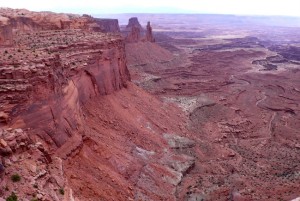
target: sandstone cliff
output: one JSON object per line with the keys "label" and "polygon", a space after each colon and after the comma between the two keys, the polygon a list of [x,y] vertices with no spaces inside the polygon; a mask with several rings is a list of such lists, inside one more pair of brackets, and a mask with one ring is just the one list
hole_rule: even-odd
{"label": "sandstone cliff", "polygon": [[[80,23],[86,27],[82,27],[83,29],[92,30],[92,31],[108,33],[109,32],[115,33],[119,33],[120,31],[120,29],[119,24],[117,19],[109,19],[95,18],[89,15],[84,14],[82,19],[84,20]],[[79,27],[81,26],[80,24]]]}
{"label": "sandstone cliff", "polygon": [[137,17],[134,17],[130,18],[126,27],[127,31],[131,31],[132,27],[136,27],[142,31],[143,31],[143,28],[139,22]]}
{"label": "sandstone cliff", "polygon": [[[8,175],[1,178],[1,182],[10,190],[0,193],[6,199],[13,188],[19,197],[30,199],[36,198],[44,200],[104,200],[176,200],[176,190],[185,174],[194,166],[194,157],[187,155],[182,151],[177,152],[173,150],[191,148],[195,145],[192,140],[173,134],[183,132],[184,128],[182,118],[177,108],[169,105],[165,105],[130,82],[130,76],[126,66],[125,45],[122,37],[118,35],[89,32],[78,30],[49,30],[29,33],[18,33],[16,39],[18,46],[1,49],[1,63],[0,82],[1,80],[0,100],[3,120],[1,125],[0,144],[0,173],[4,171]],[[10,178],[16,172],[22,177],[20,183],[12,182]]]}
{"label": "sandstone cliff", "polygon": [[[186,137],[181,137],[180,134],[186,133],[185,120],[179,109],[171,105],[163,103],[130,82],[130,75],[127,67],[125,45],[124,39],[118,34],[96,32],[100,26],[84,22],[92,20],[91,16],[73,17],[79,20],[56,23],[35,24],[36,20],[29,18],[23,21],[16,20],[16,24],[6,24],[4,19],[1,25],[9,25],[14,35],[12,44],[0,47],[0,185],[6,187],[6,191],[0,190],[0,196],[6,198],[15,194],[24,199],[79,201],[92,200],[176,200],[176,193],[185,174],[193,168],[196,159],[191,155],[186,154],[186,150],[191,149],[195,146],[194,141]],[[116,30],[116,26],[109,22],[105,29]],[[8,17],[7,23],[15,18]],[[23,15],[27,15],[25,9]]]}
{"label": "sandstone cliff", "polygon": [[27,31],[28,32],[32,31],[45,30],[53,30],[76,29],[80,29],[93,31],[100,32],[111,32],[116,33],[120,32],[118,21],[117,19],[106,19],[94,18],[90,16],[86,15],[81,16],[73,14],[61,14],[49,12],[34,12],[23,9],[18,9],[0,8],[0,25],[1,29],[0,34],[0,45],[12,45],[13,41],[13,37],[15,33]]}
{"label": "sandstone cliff", "polygon": [[141,35],[141,31],[138,27],[134,26],[130,28],[132,29],[131,30],[126,37],[126,42],[133,43],[139,42],[140,40]]}
{"label": "sandstone cliff", "polygon": [[150,26],[150,22],[148,22],[146,28],[146,33],[145,40],[151,42],[155,42],[155,40],[153,36],[151,24]]}
{"label": "sandstone cliff", "polygon": [[149,21],[147,24],[146,29],[146,30],[142,28],[142,27],[139,22],[137,17],[132,17],[131,19],[130,17],[128,24],[124,30],[123,31],[123,35],[125,36],[126,42],[130,43],[134,43],[142,41],[143,42],[147,41],[148,42],[155,42],[155,39],[152,32],[152,28]]}
{"label": "sandstone cliff", "polygon": [[[5,108],[4,112],[12,118],[12,124],[19,127],[30,127],[37,128],[40,136],[50,143],[60,146],[76,131],[80,128],[80,105],[84,104],[87,100],[98,95],[102,95],[109,94],[124,87],[129,79],[129,74],[126,65],[124,46],[123,40],[120,36],[97,33],[90,33],[75,30],[66,32],[62,31],[48,31],[29,34],[19,34],[16,40],[20,44],[20,49],[13,48],[6,50],[15,57],[4,61],[3,66],[0,70],[1,86],[1,99],[0,101]],[[26,50],[22,47],[30,47],[32,56],[25,62],[19,62]],[[64,35],[63,39],[60,37]]]}
{"label": "sandstone cliff", "polygon": [[106,19],[94,18],[96,22],[100,27],[100,30],[103,32],[111,32],[115,33],[120,32],[119,24],[117,19]]}

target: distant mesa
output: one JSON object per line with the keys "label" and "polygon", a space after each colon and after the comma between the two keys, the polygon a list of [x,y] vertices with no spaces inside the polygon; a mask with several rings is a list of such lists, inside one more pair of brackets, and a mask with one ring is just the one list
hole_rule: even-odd
{"label": "distant mesa", "polygon": [[139,28],[142,32],[143,28],[139,22],[137,17],[133,17],[131,18],[130,18],[127,26],[126,27],[127,30],[130,31],[131,31],[132,28],[135,27]]}
{"label": "distant mesa", "polygon": [[119,33],[120,31],[120,29],[119,24],[117,19],[109,19],[95,18],[90,15],[84,14],[83,13],[82,17],[88,19],[90,29],[94,30],[92,31],[108,33],[110,32],[115,33]]}

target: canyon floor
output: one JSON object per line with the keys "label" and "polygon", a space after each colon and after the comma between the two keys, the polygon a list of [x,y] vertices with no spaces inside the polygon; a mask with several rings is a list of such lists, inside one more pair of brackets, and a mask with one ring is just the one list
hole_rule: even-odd
{"label": "canyon floor", "polygon": [[[89,16],[67,16],[64,23],[55,21],[58,17],[49,22],[42,12],[33,14],[21,10],[11,21],[26,22],[26,31],[17,23],[12,23],[15,29],[20,29],[11,45],[9,31],[3,34],[6,44],[0,47],[0,168],[1,178],[0,201],[17,195],[19,200],[30,201],[36,200],[51,201],[145,200],[230,201],[255,200],[270,201],[293,200],[300,196],[300,45],[299,38],[300,30],[286,19],[277,24],[270,19],[229,16],[203,15],[137,15],[144,26],[150,18],[156,43],[145,41],[126,42],[118,32],[118,27],[113,28],[118,33],[99,33],[100,21]],[[5,27],[10,30],[10,14],[2,20]],[[114,16],[122,22],[128,15]],[[37,27],[42,18],[47,26]],[[115,20],[106,22],[104,28],[112,23],[116,25]],[[24,12],[27,17],[30,21],[23,20]],[[35,29],[28,31],[31,25]],[[125,26],[120,26],[122,32]]]}
{"label": "canyon floor", "polygon": [[[156,43],[173,54],[158,49],[145,55],[141,53],[144,47],[139,47],[135,44],[127,46],[127,51],[130,71],[134,82],[166,103],[174,103],[182,109],[189,119],[187,128],[193,133],[194,137],[202,140],[196,143],[202,154],[192,153],[197,159],[194,167],[183,179],[179,186],[177,193],[179,200],[231,200],[233,194],[245,196],[245,200],[290,200],[299,196],[300,170],[299,144],[300,134],[299,130],[300,124],[300,67],[299,46],[300,42],[297,36],[300,32],[299,28],[255,24],[236,19],[237,23],[231,24],[230,19],[213,16],[198,16],[201,20],[197,20],[197,16],[171,16],[164,15],[156,18],[152,16],[155,31]],[[140,19],[150,17],[141,14]],[[139,62],[137,58],[142,58],[143,62]],[[230,150],[227,154],[224,150]]]}

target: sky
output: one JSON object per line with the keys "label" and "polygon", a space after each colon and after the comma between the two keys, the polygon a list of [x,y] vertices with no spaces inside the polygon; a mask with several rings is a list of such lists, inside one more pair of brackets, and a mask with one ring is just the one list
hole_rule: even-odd
{"label": "sky", "polygon": [[33,0],[0,0],[0,7],[23,8],[35,11],[47,11],[62,12],[77,13],[81,14],[85,13],[89,14],[130,13],[185,13],[226,14],[249,15],[277,15],[296,16],[300,16],[300,0],[53,0],[49,1]]}

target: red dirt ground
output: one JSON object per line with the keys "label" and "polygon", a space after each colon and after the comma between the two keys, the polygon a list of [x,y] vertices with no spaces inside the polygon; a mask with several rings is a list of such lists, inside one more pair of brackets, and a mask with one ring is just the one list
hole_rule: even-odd
{"label": "red dirt ground", "polygon": [[[273,38],[277,40],[278,48],[272,48],[272,42],[263,42],[270,32],[268,27],[263,31],[256,32],[251,28],[245,28],[235,29],[227,27],[217,33],[202,35],[200,39],[195,36],[197,32],[180,32],[166,23],[161,26],[170,28],[167,33],[163,32],[157,35],[156,41],[164,47],[173,46],[174,59],[165,59],[165,62],[148,63],[141,65],[134,63],[129,63],[130,71],[139,72],[148,76],[133,77],[133,81],[151,93],[156,95],[166,102],[173,102],[179,105],[189,118],[188,127],[197,145],[190,153],[197,158],[193,169],[184,177],[177,190],[178,200],[236,200],[240,199],[249,200],[290,200],[299,196],[300,180],[299,174],[300,168],[300,131],[300,106],[300,70],[296,55],[297,48],[287,48],[295,45],[299,42],[284,43],[286,37],[294,38],[293,32],[283,28]],[[277,70],[269,70],[263,66],[251,63],[254,61],[267,58],[277,55],[288,59],[277,63],[266,59],[266,62],[277,66]],[[135,54],[138,50],[130,51],[126,54]],[[247,35],[239,35],[243,30]],[[228,37],[227,29],[232,31]],[[263,39],[255,38],[251,36],[257,36]],[[206,30],[202,26],[200,30]],[[186,23],[189,27],[194,26]],[[168,34],[169,38],[164,35]],[[194,40],[192,44],[190,40]]]}

